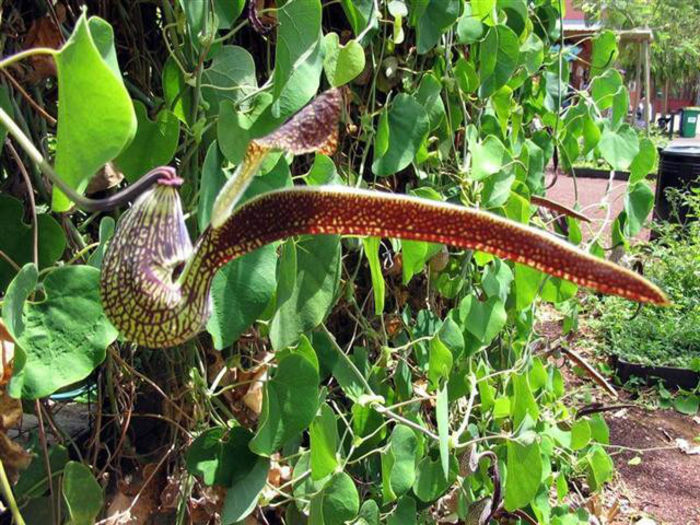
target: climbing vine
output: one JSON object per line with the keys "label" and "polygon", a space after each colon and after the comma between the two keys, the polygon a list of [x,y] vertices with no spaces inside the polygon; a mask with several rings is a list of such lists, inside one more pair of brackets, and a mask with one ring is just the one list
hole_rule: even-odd
{"label": "climbing vine", "polygon": [[[3,322],[15,350],[3,394],[32,408],[40,423],[24,463],[1,458],[10,482],[1,484],[16,521],[85,523],[135,515],[146,500],[149,512],[176,523],[255,520],[272,523],[426,523],[460,519],[472,524],[509,519],[558,524],[589,523],[582,495],[599,490],[612,476],[607,427],[601,416],[577,414],[586,401],[568,391],[560,367],[565,338],[552,345],[536,324],[543,305],[555,305],[566,333],[575,329],[579,291],[573,282],[544,274],[508,247],[516,245],[497,225],[519,223],[515,231],[543,231],[529,249],[537,253],[546,238],[584,257],[583,276],[614,247],[624,247],[645,224],[654,196],[644,179],[655,163],[656,148],[626,123],[629,96],[615,65],[618,47],[612,32],[594,36],[590,88],[576,91],[568,83],[571,56],[561,36],[562,2],[555,0],[330,1],[206,2],[114,3],[81,11],[79,1],[52,5],[46,14],[4,6],[4,24],[29,15],[56,33],[56,42],[24,50],[16,38],[4,39],[0,112],[3,132],[0,257]],[[149,229],[125,230],[138,219],[170,225],[150,246],[168,265],[146,268],[169,272],[157,278],[186,281],[193,271],[183,255],[195,238],[196,269],[207,267],[231,238],[257,240],[244,225],[270,229],[310,218],[318,205],[339,211],[291,234],[347,232],[325,226],[369,207],[364,222],[400,216],[388,202],[419,203],[412,196],[435,202],[412,210],[421,225],[437,209],[458,209],[492,221],[480,225],[499,245],[332,235],[268,236],[271,244],[235,252],[210,280],[212,294],[194,294],[208,313],[188,336],[172,341],[161,314],[121,299],[129,289],[148,289],[153,280],[120,270],[142,257]],[[583,156],[631,173],[622,214],[590,227],[584,210],[572,210],[544,197],[550,180]],[[605,291],[663,303],[663,295],[640,278],[602,261],[596,264],[613,274],[575,280]],[[82,432],[73,436],[54,421],[51,407],[77,400],[92,407]],[[339,124],[317,105],[318,127],[292,117],[332,87],[338,89]],[[163,338],[138,338],[116,320],[127,314],[159,328]],[[357,210],[332,195],[372,195],[367,190],[383,191],[387,200],[357,201]],[[554,259],[535,266],[554,275],[576,277]],[[276,196],[297,195],[289,208],[279,205]],[[435,241],[445,241],[441,223],[435,223]],[[253,163],[251,144],[266,150]],[[410,214],[390,232],[406,231]],[[166,213],[181,205],[177,221]]]}

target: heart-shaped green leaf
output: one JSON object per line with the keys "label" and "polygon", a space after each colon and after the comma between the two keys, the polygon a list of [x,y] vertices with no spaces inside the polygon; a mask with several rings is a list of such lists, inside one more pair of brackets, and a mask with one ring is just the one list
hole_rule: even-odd
{"label": "heart-shaped green leaf", "polygon": [[210,113],[215,115],[218,111],[219,105],[222,100],[228,100],[235,104],[246,95],[257,89],[257,83],[255,65],[252,55],[244,48],[237,46],[223,46],[213,58],[211,66],[203,71],[202,78],[202,96],[211,105]]}
{"label": "heart-shaped green leaf", "polygon": [[[79,19],[71,36],[55,57],[59,87],[57,139],[55,169],[60,177],[79,192],[84,191],[90,178],[107,162],[115,158],[133,138],[137,128],[137,121],[132,103],[121,77],[117,63],[112,28],[108,23],[97,17],[87,18],[83,14]],[[58,189],[54,187],[53,206],[54,211],[67,211],[71,205],[70,200]]]}
{"label": "heart-shaped green leaf", "polygon": [[325,36],[323,41],[324,51],[323,65],[326,76],[332,86],[336,87],[341,86],[349,82],[358,76],[363,70],[365,66],[365,55],[362,46],[355,40],[351,40],[344,46],[339,44],[339,36],[335,33],[330,33]]}
{"label": "heart-shaped green leaf", "polygon": [[276,99],[280,96],[285,86],[292,76],[295,69],[299,67],[313,51],[316,47],[319,40],[321,28],[321,4],[319,0],[289,0],[277,12],[278,21],[277,42],[275,59],[274,82],[273,94]]}
{"label": "heart-shaped green leaf", "polygon": [[60,389],[85,378],[104,360],[106,349],[117,337],[117,331],[108,321],[103,310],[99,293],[99,270],[89,266],[65,266],[51,272],[43,282],[44,299],[36,302],[25,302],[23,310],[23,330],[12,334],[22,354],[22,359],[16,359],[14,371],[9,390],[11,396],[32,399],[44,397]]}
{"label": "heart-shaped green leaf", "polygon": [[311,475],[313,480],[320,480],[333,472],[338,464],[336,453],[339,438],[338,437],[337,421],[332,409],[326,404],[322,404],[319,412],[311,424],[309,430],[311,459]]}
{"label": "heart-shaped green leaf", "polygon": [[482,142],[475,144],[472,149],[472,169],[470,173],[470,177],[476,180],[481,180],[500,171],[503,165],[506,154],[506,150],[504,145],[497,137],[490,135]]}
{"label": "heart-shaped green leaf", "polygon": [[525,445],[513,440],[507,442],[507,474],[505,485],[505,497],[504,506],[509,512],[525,506],[534,498],[537,493],[540,483],[542,471],[542,461],[539,444],[535,441]]}
{"label": "heart-shaped green leaf", "polygon": [[353,519],[357,514],[359,510],[359,496],[353,479],[346,472],[339,472],[332,477],[325,486],[322,491],[312,498],[310,511],[309,522],[315,524],[324,525],[341,524]]}
{"label": "heart-shaped green leaf", "polygon": [[650,187],[644,182],[637,182],[629,188],[625,198],[624,209],[627,214],[627,218],[624,225],[624,232],[626,236],[631,237],[635,235],[641,231],[647,218],[653,207],[654,201],[654,193]]}
{"label": "heart-shaped green leaf", "polygon": [[269,456],[288,440],[307,428],[313,420],[317,410],[318,400],[319,366],[315,352],[306,338],[302,337],[299,347],[282,355],[274,375],[264,386],[263,405],[256,434],[250,443],[250,449],[257,454]]}
{"label": "heart-shaped green leaf", "polygon": [[485,98],[491,95],[502,86],[506,84],[517,65],[520,51],[520,45],[517,35],[507,26],[498,25],[491,28],[480,46],[479,57],[479,75],[481,82],[479,89],[479,97]]}
{"label": "heart-shaped green leaf", "polygon": [[[386,130],[388,134],[388,146],[381,156],[375,157],[372,166],[372,170],[376,175],[383,176],[390,175],[407,167],[413,160],[419,147],[427,135],[430,127],[428,115],[423,106],[411,96],[405,93],[401,93],[393,101],[389,109],[386,119]],[[380,142],[387,139],[378,135],[376,140]]]}
{"label": "heart-shaped green leaf", "polygon": [[133,140],[119,155],[114,161],[129,182],[134,182],[151,169],[169,163],[173,156],[177,147],[179,135],[179,121],[175,115],[168,110],[161,110],[153,122],[148,116],[146,107],[141,101],[134,101],[138,126],[137,130]]}
{"label": "heart-shaped green leaf", "polygon": [[104,497],[102,488],[93,475],[89,467],[76,461],[69,461],[64,467],[62,482],[62,493],[71,519],[67,522],[73,525],[90,525],[94,523],[102,508],[104,501]]}
{"label": "heart-shaped green leaf", "polygon": [[333,304],[336,294],[340,276],[340,238],[336,236],[316,236],[303,239],[295,245],[294,241],[288,241],[285,245],[279,263],[279,271],[277,295],[277,309],[271,323],[270,336],[274,349],[282,349],[296,343],[301,335],[319,325],[324,319]]}
{"label": "heart-shaped green leaf", "polygon": [[630,175],[629,184],[631,185],[642,180],[647,175],[652,172],[657,161],[658,155],[656,147],[652,141],[645,137],[639,142],[639,152],[635,157],[630,166]]}
{"label": "heart-shaped green leaf", "polygon": [[[0,249],[20,267],[33,259],[33,234],[32,225],[23,223],[23,207],[20,201],[6,195],[0,195]],[[64,251],[66,246],[66,239],[63,230],[59,224],[51,215],[41,213],[37,215],[38,229],[38,246],[39,270],[52,265],[61,255]],[[0,290],[4,290],[15,275],[16,269],[3,258],[0,258]]]}
{"label": "heart-shaped green leaf", "polygon": [[613,169],[622,171],[628,169],[639,152],[639,141],[636,132],[629,125],[623,124],[616,132],[608,129],[603,132],[599,142],[598,147],[604,159],[611,165]]}

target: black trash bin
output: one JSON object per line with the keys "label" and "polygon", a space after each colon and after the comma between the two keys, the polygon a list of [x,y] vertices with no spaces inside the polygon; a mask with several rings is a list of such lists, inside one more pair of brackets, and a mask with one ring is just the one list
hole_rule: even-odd
{"label": "black trash bin", "polygon": [[686,223],[688,211],[687,206],[680,206],[676,215],[673,205],[669,201],[666,194],[667,188],[676,188],[683,192],[689,192],[691,188],[700,186],[700,145],[673,145],[668,147],[660,152],[660,158],[654,212],[654,220],[659,221]]}

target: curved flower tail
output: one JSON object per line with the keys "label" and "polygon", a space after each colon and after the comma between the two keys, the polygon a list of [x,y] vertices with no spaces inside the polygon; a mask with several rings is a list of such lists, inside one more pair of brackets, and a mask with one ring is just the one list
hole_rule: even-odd
{"label": "curved flower tail", "polygon": [[365,235],[437,242],[464,248],[483,251],[530,266],[553,276],[563,278],[604,293],[617,295],[640,302],[667,304],[667,299],[657,287],[637,274],[607,261],[595,257],[545,232],[479,210],[407,196],[330,186],[326,187],[299,187],[264,194],[240,207],[220,228],[206,230],[198,246],[196,258],[202,257],[202,264],[213,271],[229,260],[270,242],[299,234],[330,234]]}

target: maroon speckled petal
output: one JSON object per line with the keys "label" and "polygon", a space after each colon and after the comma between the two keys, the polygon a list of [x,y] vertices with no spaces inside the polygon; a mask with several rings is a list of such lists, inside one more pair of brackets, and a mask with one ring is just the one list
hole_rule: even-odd
{"label": "maroon speckled petal", "polygon": [[459,247],[483,251],[533,267],[544,272],[608,294],[613,294],[637,301],[666,304],[667,300],[660,290],[638,274],[584,252],[545,232],[479,210],[406,196],[338,187],[300,187],[273,192],[260,196],[238,209],[221,228],[206,231],[195,249],[204,266],[212,272],[230,260],[269,242],[300,234],[330,234],[365,235],[437,242]]}

